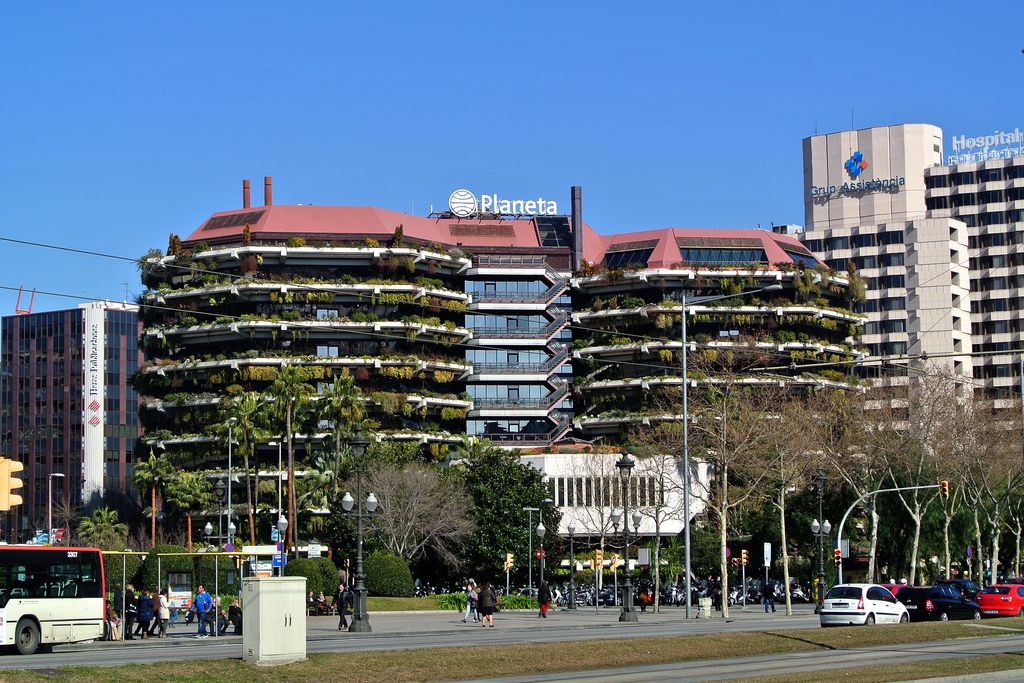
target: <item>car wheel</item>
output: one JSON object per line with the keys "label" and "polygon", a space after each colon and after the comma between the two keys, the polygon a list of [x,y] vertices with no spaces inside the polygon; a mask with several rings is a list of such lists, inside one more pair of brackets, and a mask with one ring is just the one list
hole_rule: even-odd
{"label": "car wheel", "polygon": [[30,655],[35,653],[39,646],[40,640],[40,633],[39,628],[33,620],[24,618],[17,623],[15,635],[15,644],[19,653],[23,655]]}
{"label": "car wheel", "polygon": [[869,614],[866,618],[866,619],[864,623],[866,626],[874,625],[875,623],[875,617],[873,614]]}
{"label": "car wheel", "polygon": [[982,617],[981,612],[978,610],[974,610],[972,617],[975,620],[980,620]]}
{"label": "car wheel", "polygon": [[903,613],[900,617],[899,623],[904,624],[908,623],[909,621],[909,616],[907,613]]}
{"label": "car wheel", "polygon": [[949,615],[945,612],[940,612],[938,618],[939,620],[944,622],[949,620]]}

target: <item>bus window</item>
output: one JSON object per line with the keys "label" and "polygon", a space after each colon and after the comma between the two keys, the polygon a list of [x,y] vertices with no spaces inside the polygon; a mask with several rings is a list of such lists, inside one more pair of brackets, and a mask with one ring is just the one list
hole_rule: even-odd
{"label": "bus window", "polygon": [[80,561],[81,581],[79,589],[78,597],[87,598],[98,598],[103,597],[101,582],[101,574],[99,565],[100,561],[100,556],[96,553],[86,553],[80,556]]}

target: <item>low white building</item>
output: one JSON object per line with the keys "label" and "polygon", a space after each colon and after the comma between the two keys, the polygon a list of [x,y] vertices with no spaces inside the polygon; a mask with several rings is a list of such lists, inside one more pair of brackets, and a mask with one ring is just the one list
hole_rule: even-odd
{"label": "low white building", "polygon": [[[569,522],[575,523],[577,539],[608,537],[614,533],[611,517],[612,509],[622,509],[623,485],[616,463],[622,454],[572,453],[546,453],[522,456],[521,461],[543,472],[554,505],[562,515],[558,531],[559,536],[567,536]],[[639,536],[675,536],[683,532],[684,518],[682,459],[674,454],[661,457],[637,458],[630,477],[629,511],[639,510],[643,516],[639,529]],[[691,458],[690,518],[698,515],[705,509],[702,496],[706,494],[709,479],[708,466]]]}

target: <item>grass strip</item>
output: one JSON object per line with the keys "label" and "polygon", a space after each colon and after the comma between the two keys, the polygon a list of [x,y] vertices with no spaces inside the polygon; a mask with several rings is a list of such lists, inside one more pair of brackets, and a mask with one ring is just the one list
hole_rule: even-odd
{"label": "grass strip", "polygon": [[[892,682],[986,673],[1009,670],[1024,669],[1024,655],[1014,654],[994,654],[961,658],[905,663],[857,667],[829,669],[827,676],[830,682],[847,680]],[[735,679],[732,683],[816,683],[822,680],[823,672],[818,671],[739,679]]]}
{"label": "grass strip", "polygon": [[417,598],[385,597],[367,597],[367,611],[371,613],[383,611],[440,611],[436,597],[432,596]]}
{"label": "grass strip", "polygon": [[[283,666],[258,668],[233,660],[163,662],[116,667],[73,667],[43,672],[24,671],[0,673],[0,681],[15,683],[48,681],[146,683],[194,681],[198,683],[287,683],[314,680],[342,680],[346,683],[403,683],[565,672],[738,657],[915,643],[961,638],[1004,637],[1008,632],[971,627],[971,622],[937,622],[897,626],[857,627],[834,629],[803,629],[774,632],[735,632],[686,636],[589,640],[527,644],[473,645],[471,630],[457,636],[466,646],[385,652],[321,653],[311,654],[308,661]],[[999,625],[1024,629],[1024,619],[1005,619]],[[32,666],[31,658],[26,658],[25,665]]]}

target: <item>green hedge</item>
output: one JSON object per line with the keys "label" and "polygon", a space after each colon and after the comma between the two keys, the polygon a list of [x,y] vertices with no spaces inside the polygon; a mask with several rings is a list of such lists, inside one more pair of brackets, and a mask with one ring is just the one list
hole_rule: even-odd
{"label": "green hedge", "polygon": [[440,594],[435,596],[438,609],[442,610],[463,611],[465,607],[466,598],[465,593],[449,593],[447,594]]}
{"label": "green hedge", "polygon": [[510,595],[506,596],[499,596],[500,605],[501,609],[507,610],[518,609],[539,609],[539,604],[537,599],[522,595]]}
{"label": "green hedge", "polygon": [[396,597],[411,597],[413,593],[413,579],[408,565],[404,559],[394,554],[382,552],[374,552],[364,561],[365,583],[369,595]]}
{"label": "green hedge", "polygon": [[157,553],[180,553],[187,552],[186,547],[174,545],[160,545],[151,549],[141,565],[136,577],[137,587],[155,590],[158,584],[157,575],[157,569],[159,564],[161,574],[159,584],[162,588],[167,586],[167,576],[169,572],[194,572],[194,564],[192,558],[185,556],[163,557],[158,562]]}
{"label": "green hedge", "polygon": [[307,579],[306,590],[316,593],[323,592],[329,600],[336,592],[339,580],[337,568],[331,560],[326,558],[301,558],[290,560],[285,566],[285,576],[302,576]]}
{"label": "green hedge", "polygon": [[[126,574],[128,583],[132,583],[136,580],[136,576],[143,562],[142,556],[130,555],[125,556],[115,555],[104,555],[104,565],[106,582],[108,590],[113,590],[114,586],[123,586],[125,581],[124,576]],[[122,571],[123,566],[125,570],[123,576]]]}

